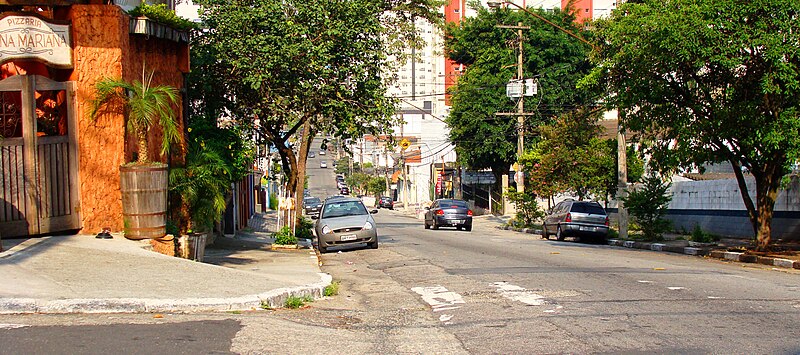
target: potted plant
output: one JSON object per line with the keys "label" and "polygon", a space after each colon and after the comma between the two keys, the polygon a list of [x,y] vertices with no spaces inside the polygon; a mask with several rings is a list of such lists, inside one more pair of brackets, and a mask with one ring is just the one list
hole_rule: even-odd
{"label": "potted plant", "polygon": [[136,161],[120,166],[120,178],[123,207],[123,220],[126,238],[133,239],[160,238],[166,234],[167,189],[168,185],[167,165],[149,160],[148,141],[147,133],[156,126],[161,127],[163,134],[161,154],[166,154],[169,150],[170,144],[180,140],[180,136],[173,105],[177,105],[179,96],[177,88],[165,85],[155,86],[152,83],[154,73],[147,74],[143,67],[141,81],[128,82],[120,79],[104,78],[96,83],[96,95],[93,101],[90,115],[94,120],[102,112],[122,112],[126,117],[126,131],[133,134],[138,144],[138,155]]}

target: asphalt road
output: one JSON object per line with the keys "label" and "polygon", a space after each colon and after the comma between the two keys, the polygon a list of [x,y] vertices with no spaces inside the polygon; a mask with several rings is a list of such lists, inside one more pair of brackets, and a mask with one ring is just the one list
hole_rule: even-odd
{"label": "asphalt road", "polygon": [[[210,314],[7,316],[0,323],[0,353],[106,353],[113,349],[123,353],[345,353],[350,354],[395,353],[445,354],[576,353],[653,353],[800,354],[800,272],[749,264],[727,263],[712,259],[571,242],[545,241],[537,236],[493,229],[477,217],[473,232],[449,230],[424,230],[421,222],[398,211],[381,210],[376,216],[381,246],[376,250],[359,247],[341,249],[322,256],[324,270],[340,283],[339,295],[319,300],[302,309]],[[335,193],[332,168],[319,169],[319,152],[309,165],[311,193],[323,197]],[[328,164],[335,158],[327,154]]]}

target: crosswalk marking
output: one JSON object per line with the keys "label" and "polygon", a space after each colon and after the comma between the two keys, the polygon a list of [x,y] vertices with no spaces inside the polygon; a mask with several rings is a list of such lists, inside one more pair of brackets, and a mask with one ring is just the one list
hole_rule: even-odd
{"label": "crosswalk marking", "polygon": [[432,307],[434,312],[459,308],[458,304],[466,304],[462,297],[462,296],[454,292],[448,291],[444,286],[435,286],[431,287],[417,287],[411,288],[411,290],[421,295],[424,301]]}
{"label": "crosswalk marking", "polygon": [[495,282],[493,285],[503,297],[530,305],[537,306],[545,305],[547,303],[544,297],[529,291],[524,288],[504,282]]}

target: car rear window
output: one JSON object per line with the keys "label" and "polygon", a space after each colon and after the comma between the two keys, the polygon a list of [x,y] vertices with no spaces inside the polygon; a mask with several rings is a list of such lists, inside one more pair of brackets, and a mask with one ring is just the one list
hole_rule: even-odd
{"label": "car rear window", "polygon": [[592,203],[593,204],[587,203],[574,203],[571,209],[572,212],[580,213],[595,214],[602,214],[602,215],[606,214],[605,210],[598,204]]}
{"label": "car rear window", "polygon": [[458,200],[443,200],[439,202],[439,204],[442,208],[468,208],[468,206],[466,202]]}

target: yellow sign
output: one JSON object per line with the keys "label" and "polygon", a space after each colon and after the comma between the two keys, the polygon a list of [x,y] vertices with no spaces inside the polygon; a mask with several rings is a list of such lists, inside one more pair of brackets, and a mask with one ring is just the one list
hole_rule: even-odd
{"label": "yellow sign", "polygon": [[412,144],[407,139],[403,139],[399,144],[402,149],[403,150],[407,149]]}
{"label": "yellow sign", "polygon": [[512,166],[512,169],[515,171],[519,171],[519,165],[518,163],[514,163]]}

